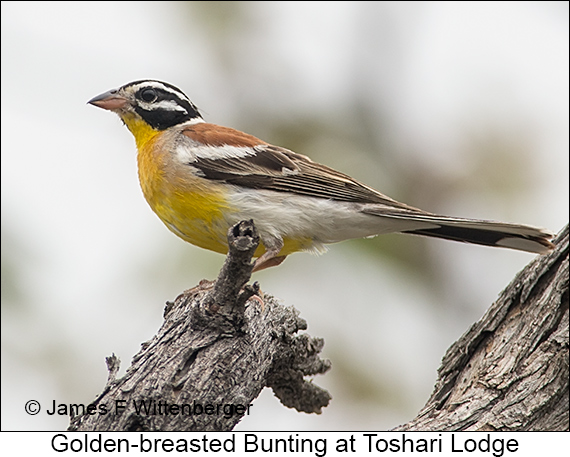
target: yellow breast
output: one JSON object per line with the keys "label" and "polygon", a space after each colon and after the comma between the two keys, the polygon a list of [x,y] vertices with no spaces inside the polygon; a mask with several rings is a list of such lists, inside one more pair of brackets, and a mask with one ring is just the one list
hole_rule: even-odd
{"label": "yellow breast", "polygon": [[[191,168],[179,163],[174,156],[175,152],[168,147],[169,133],[156,130],[140,119],[133,116],[123,119],[135,138],[138,151],[137,157],[139,178],[143,194],[152,209],[170,230],[185,241],[206,249],[225,254],[227,250],[227,231],[230,225],[237,221],[233,221],[235,213],[240,211],[228,204],[224,185],[204,179],[193,174]],[[296,240],[285,237],[282,255],[309,248],[311,243],[309,239]],[[254,255],[259,256],[266,252],[262,242]]]}
{"label": "yellow breast", "polygon": [[138,168],[140,184],[145,198],[153,210],[170,230],[184,240],[200,247],[222,253],[227,253],[227,224],[224,219],[224,212],[231,211],[225,200],[223,188],[193,175],[190,169],[179,164],[172,157],[173,152],[164,144],[164,133],[153,129],[141,120],[134,118],[124,121],[136,140],[138,152]]}

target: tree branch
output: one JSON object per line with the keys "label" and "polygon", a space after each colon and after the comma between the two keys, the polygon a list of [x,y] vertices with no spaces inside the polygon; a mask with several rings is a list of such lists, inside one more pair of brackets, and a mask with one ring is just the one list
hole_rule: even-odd
{"label": "tree branch", "polygon": [[455,343],[450,347],[443,358],[434,390],[427,403],[415,419],[393,430],[399,431],[414,430],[430,431],[489,430],[544,430],[569,430],[569,276],[568,253],[569,234],[567,225],[557,237],[555,250],[548,255],[539,256],[520,272],[487,311],[480,321],[476,323]]}
{"label": "tree branch", "polygon": [[172,303],[167,303],[164,323],[155,337],[144,344],[122,379],[115,379],[119,360],[114,356],[107,359],[109,378],[103,391],[93,403],[93,411],[107,410],[106,414],[85,414],[72,418],[69,430],[88,431],[98,430],[131,431],[185,430],[218,431],[231,430],[244,415],[250,414],[251,404],[265,386],[271,387],[284,405],[301,411],[318,413],[331,401],[328,392],[305,380],[305,376],[325,373],[330,367],[330,361],[319,359],[324,340],[296,333],[308,327],[295,308],[281,306],[271,296],[262,296],[257,285],[244,287],[250,277],[253,265],[251,259],[260,241],[252,221],[242,221],[228,231],[229,254],[217,280],[213,284],[203,280],[200,285],[183,293]]}
{"label": "tree branch", "polygon": [[[144,344],[124,376],[116,380],[119,362],[114,355],[107,359],[109,378],[103,391],[92,404],[97,411],[106,410],[106,414],[85,414],[72,418],[69,430],[197,430],[206,431],[231,430],[244,415],[250,414],[250,405],[264,387],[271,387],[283,404],[301,411],[319,413],[331,400],[330,394],[303,377],[326,373],[331,362],[318,358],[324,341],[297,332],[308,327],[295,308],[286,308],[261,293],[257,284],[247,286],[253,266],[251,259],[259,240],[252,221],[238,223],[228,231],[229,254],[217,280],[213,283],[206,281],[182,294],[165,308],[165,320],[157,335]],[[475,324],[445,353],[432,396],[416,418],[393,430],[567,430],[569,426],[568,391],[569,357],[568,226],[556,239],[556,248],[551,254],[537,257],[511,282],[479,322]]]}

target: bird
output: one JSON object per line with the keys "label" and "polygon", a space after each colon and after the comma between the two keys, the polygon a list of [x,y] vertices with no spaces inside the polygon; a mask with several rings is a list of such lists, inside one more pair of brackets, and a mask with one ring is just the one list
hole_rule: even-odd
{"label": "bird", "polygon": [[93,97],[88,104],[116,113],[133,135],[136,143],[139,181],[146,201],[166,227],[183,240],[199,247],[224,254],[228,251],[227,230],[241,220],[253,220],[260,238],[260,243],[254,254],[254,272],[281,264],[288,255],[300,251],[322,253],[330,243],[397,232],[544,254],[553,249],[553,234],[548,230],[526,225],[439,215],[401,203],[354,179],[348,175],[316,162],[306,156],[269,143],[241,131],[206,122],[198,109],[182,91],[169,83],[149,79],[135,81]]}

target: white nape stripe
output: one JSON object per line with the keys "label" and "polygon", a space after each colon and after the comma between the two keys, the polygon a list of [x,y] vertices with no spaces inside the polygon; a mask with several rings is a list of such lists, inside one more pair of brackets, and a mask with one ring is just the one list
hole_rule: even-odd
{"label": "white nape stripe", "polygon": [[194,146],[187,144],[180,144],[176,149],[176,156],[179,161],[186,164],[193,162],[200,158],[205,159],[215,160],[246,157],[256,155],[256,151],[249,147],[240,147],[227,145],[217,146],[202,145]]}
{"label": "white nape stripe", "polygon": [[200,117],[195,117],[178,125],[178,128],[179,126],[182,130],[185,126],[189,126],[201,123],[205,123],[206,121]]}

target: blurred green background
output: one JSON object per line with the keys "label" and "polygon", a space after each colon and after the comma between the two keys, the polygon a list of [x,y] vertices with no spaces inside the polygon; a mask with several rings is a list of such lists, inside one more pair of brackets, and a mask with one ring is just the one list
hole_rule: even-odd
{"label": "blurred green background", "polygon": [[[117,118],[85,104],[91,97],[136,79],[157,78],[179,86],[202,110],[207,121],[238,128],[345,172],[400,201],[437,213],[533,224],[557,231],[568,221],[568,2],[491,2],[2,2],[2,399],[2,430],[63,430],[69,418],[46,415],[45,410],[52,402],[89,404],[106,381],[105,355],[118,354],[124,371],[139,348],[161,326],[164,303],[205,278],[215,278],[224,257],[188,245],[171,234],[146,205],[137,182],[134,140]],[[444,350],[477,320],[515,273],[534,257],[530,254],[399,235],[334,244],[323,257],[296,253],[281,266],[255,275],[264,291],[299,309],[312,335],[325,338],[324,356],[332,360],[332,371],[314,380],[333,394],[333,401],[320,416],[303,414],[284,408],[266,389],[236,430],[383,430],[412,419],[429,397]],[[36,416],[26,416],[23,404],[34,398],[45,408]]]}

